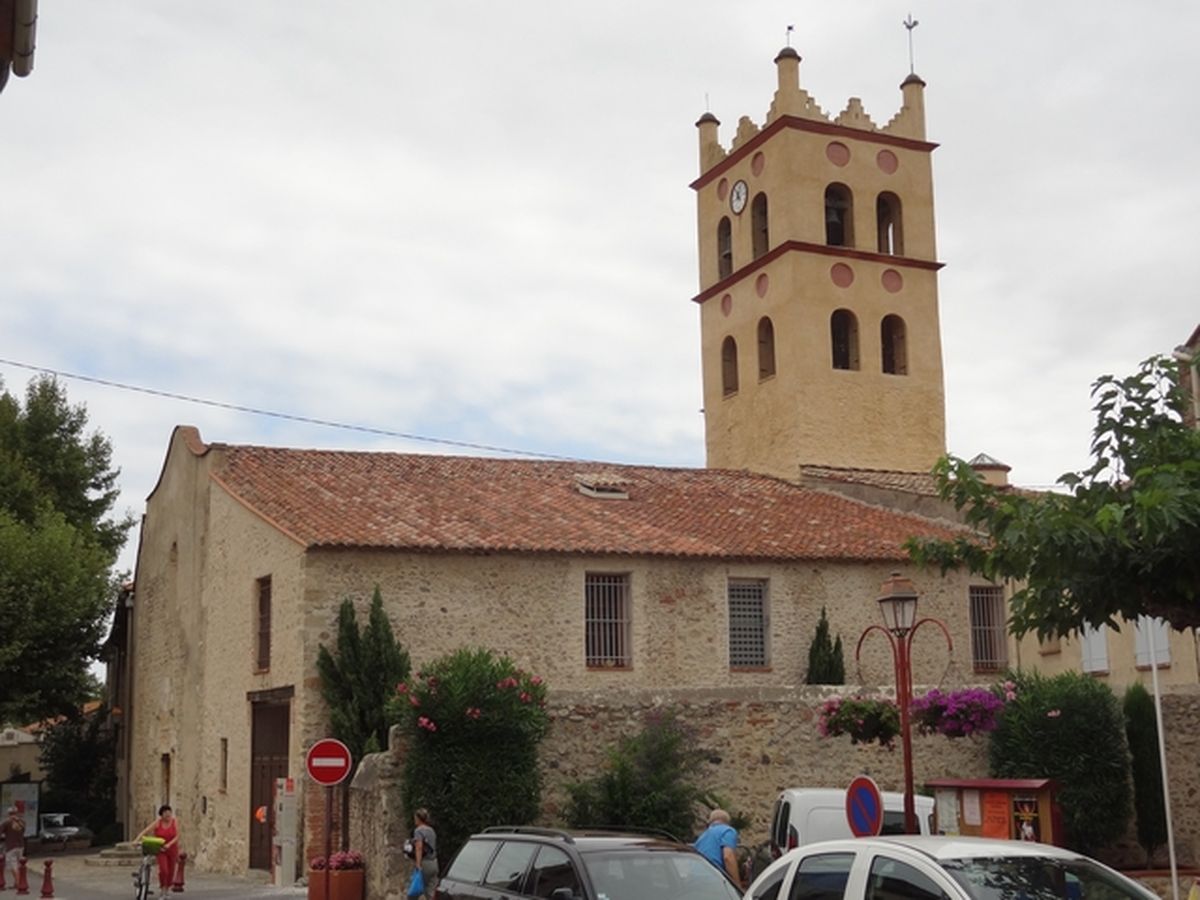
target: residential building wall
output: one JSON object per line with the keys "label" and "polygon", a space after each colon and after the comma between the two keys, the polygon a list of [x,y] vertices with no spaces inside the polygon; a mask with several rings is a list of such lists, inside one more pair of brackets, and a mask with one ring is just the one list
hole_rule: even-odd
{"label": "residential building wall", "polygon": [[[1134,625],[1123,621],[1120,630],[1104,628],[1104,644],[1107,652],[1107,666],[1090,674],[1109,685],[1119,696],[1131,683],[1140,682],[1150,689],[1151,675],[1149,666],[1138,661]],[[1023,665],[1049,676],[1070,672],[1084,672],[1082,643],[1078,635],[1042,642],[1032,633],[1019,640],[1019,652]],[[1180,631],[1168,629],[1169,661],[1159,665],[1160,686],[1200,685],[1200,640],[1195,629]]]}

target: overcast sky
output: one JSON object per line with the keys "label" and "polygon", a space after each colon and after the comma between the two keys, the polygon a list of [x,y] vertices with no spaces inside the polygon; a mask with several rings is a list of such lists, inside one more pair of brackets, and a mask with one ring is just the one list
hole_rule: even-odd
{"label": "overcast sky", "polygon": [[[1200,192],[1195,54],[1200,5],[1188,0],[1136,4],[1073,0],[780,3],[763,0],[588,4],[548,0],[425,3],[365,0],[335,7],[317,0],[69,3],[41,0],[34,73],[0,93],[0,358],[173,393],[429,437],[621,462],[703,465],[695,216],[696,118],[711,107],[726,145],[741,114],[762,123],[776,83],[773,59],[794,23],[803,86],[834,116],[856,95],[878,124],[895,114],[909,63],[904,16],[914,14],[916,71],[926,80],[927,122],[934,158],[949,451],[967,457],[984,451],[1011,465],[1016,483],[1043,486],[1087,461],[1091,380],[1183,343],[1200,321]],[[207,441],[452,452],[453,447],[306,425],[68,380],[69,393],[112,440],[126,507],[140,516],[176,423],[196,424]],[[5,387],[22,393],[30,371],[0,362]]]}

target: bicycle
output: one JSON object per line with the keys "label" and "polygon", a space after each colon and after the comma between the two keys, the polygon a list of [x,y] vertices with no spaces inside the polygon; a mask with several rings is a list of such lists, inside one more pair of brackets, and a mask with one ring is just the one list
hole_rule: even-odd
{"label": "bicycle", "polygon": [[156,876],[156,857],[162,849],[165,843],[165,839],[154,837],[144,837],[141,842],[142,854],[138,868],[133,874],[135,900],[147,900],[152,891],[152,881]]}

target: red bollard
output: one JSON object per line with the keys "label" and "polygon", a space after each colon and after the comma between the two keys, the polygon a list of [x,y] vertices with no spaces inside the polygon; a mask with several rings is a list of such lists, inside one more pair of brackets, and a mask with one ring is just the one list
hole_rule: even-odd
{"label": "red bollard", "polygon": [[175,872],[175,879],[171,888],[172,892],[183,892],[185,888],[184,883],[184,870],[188,855],[184,852],[179,854]]}
{"label": "red bollard", "polygon": [[22,856],[19,861],[15,886],[17,895],[25,895],[29,894],[27,876],[27,858]]}
{"label": "red bollard", "polygon": [[54,892],[52,874],[52,869],[53,861],[47,859],[44,863],[44,872],[40,898],[54,898]]}

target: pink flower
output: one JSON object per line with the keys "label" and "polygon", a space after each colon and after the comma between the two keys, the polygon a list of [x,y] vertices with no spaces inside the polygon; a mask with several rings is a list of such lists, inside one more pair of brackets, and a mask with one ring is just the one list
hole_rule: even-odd
{"label": "pink flower", "polygon": [[468,718],[475,719],[479,719],[481,715],[481,709],[477,707],[470,707],[466,709],[465,714]]}
{"label": "pink flower", "polygon": [[410,702],[413,707],[420,707],[420,701],[418,697],[414,694],[410,694],[409,697]]}
{"label": "pink flower", "polygon": [[536,686],[543,684],[543,680],[540,676],[534,675],[530,680],[532,685]]}
{"label": "pink flower", "polygon": [[424,716],[418,718],[417,723],[418,727],[422,728],[432,733],[437,731],[436,723]]}
{"label": "pink flower", "polygon": [[524,691],[520,693],[519,698],[522,703],[529,703],[532,698],[530,694]]}
{"label": "pink flower", "polygon": [[408,691],[408,687],[405,682],[401,682],[396,685],[396,693],[401,694],[406,694]]}
{"label": "pink flower", "polygon": [[1052,709],[1047,712],[1046,715],[1049,718],[1057,718],[1061,716],[1061,710],[1057,709]]}

